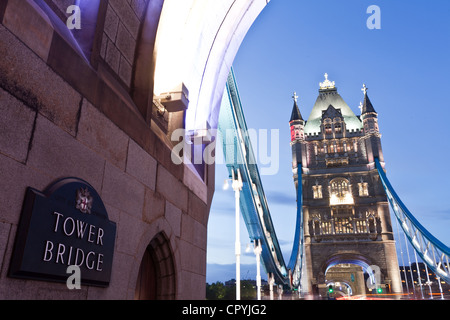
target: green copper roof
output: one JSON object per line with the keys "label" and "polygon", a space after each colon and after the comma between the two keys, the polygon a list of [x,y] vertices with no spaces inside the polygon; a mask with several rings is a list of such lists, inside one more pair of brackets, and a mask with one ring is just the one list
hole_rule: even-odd
{"label": "green copper roof", "polygon": [[321,131],[320,128],[322,116],[323,112],[327,110],[331,104],[335,109],[340,109],[345,122],[347,130],[359,130],[363,128],[362,123],[360,120],[351,109],[339,94],[333,83],[333,86],[323,87],[319,90],[319,95],[317,99],[309,117],[305,126],[305,134],[319,133]]}

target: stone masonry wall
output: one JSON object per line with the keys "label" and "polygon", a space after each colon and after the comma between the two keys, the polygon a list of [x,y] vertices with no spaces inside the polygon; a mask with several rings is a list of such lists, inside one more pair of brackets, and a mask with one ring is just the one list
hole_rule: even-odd
{"label": "stone masonry wall", "polygon": [[[164,144],[142,118],[123,89],[116,88],[114,82],[104,79],[88,66],[84,65],[30,0],[9,0],[0,4],[0,175],[0,290],[0,299],[133,299],[139,268],[145,249],[157,235],[163,233],[169,242],[175,266],[177,299],[203,299],[205,294],[206,266],[206,238],[209,209],[214,189],[214,167],[208,168],[207,183],[191,179],[186,183],[187,176],[193,176],[183,165],[177,166],[170,161],[170,148]],[[110,220],[118,223],[111,282],[109,288],[102,288],[83,286],[81,290],[69,291],[65,284],[28,280],[12,279],[7,276],[18,223],[27,186],[42,190],[58,179],[72,176],[84,179],[94,187],[104,201]],[[138,31],[144,5],[142,1],[111,1],[108,5],[108,14],[105,32],[106,49],[103,53],[107,60],[113,49],[117,57],[109,62],[126,83],[130,83],[133,58],[133,48],[138,40]],[[198,193],[198,184],[207,192],[206,196]]]}
{"label": "stone masonry wall", "polygon": [[108,3],[105,21],[104,33],[101,50],[101,56],[106,62],[124,82],[129,87],[131,86],[132,68],[135,56],[135,52],[139,34],[139,29],[144,17],[144,13],[148,0],[112,0]]}

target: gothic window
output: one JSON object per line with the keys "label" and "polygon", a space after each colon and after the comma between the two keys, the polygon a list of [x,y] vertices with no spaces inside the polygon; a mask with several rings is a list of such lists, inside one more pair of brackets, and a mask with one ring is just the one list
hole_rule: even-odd
{"label": "gothic window", "polygon": [[361,197],[365,197],[369,196],[368,187],[368,183],[366,182],[360,182],[362,183],[358,183],[359,195]]}
{"label": "gothic window", "polygon": [[299,125],[295,125],[294,128],[294,134],[295,140],[302,140],[304,139],[302,127]]}
{"label": "gothic window", "polygon": [[323,197],[322,189],[322,185],[317,185],[313,186],[313,198],[316,199],[322,199]]}
{"label": "gothic window", "polygon": [[358,145],[356,140],[354,140],[353,144],[353,148],[355,153],[358,152]]}
{"label": "gothic window", "polygon": [[335,122],[334,125],[335,133],[342,133],[342,123],[340,118],[335,118],[334,121]]}
{"label": "gothic window", "polygon": [[336,152],[341,153],[343,152],[343,146],[341,142],[339,141],[337,141],[336,144]]}
{"label": "gothic window", "polygon": [[354,204],[353,196],[352,195],[349,182],[347,179],[343,178],[335,178],[337,179],[333,179],[330,183],[330,203],[331,205],[335,205]]}
{"label": "gothic window", "polygon": [[328,118],[324,120],[324,126],[325,134],[328,135],[332,134],[332,124],[331,119],[328,119]]}

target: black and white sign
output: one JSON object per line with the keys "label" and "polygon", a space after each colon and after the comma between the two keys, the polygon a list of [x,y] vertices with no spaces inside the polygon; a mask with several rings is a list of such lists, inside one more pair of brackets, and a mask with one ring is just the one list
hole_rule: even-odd
{"label": "black and white sign", "polygon": [[57,182],[43,192],[31,188],[27,189],[20,222],[18,228],[9,274],[11,277],[50,281],[66,282],[68,276],[67,271],[68,266],[75,265],[79,266],[81,271],[81,283],[87,285],[108,286],[110,281],[112,267],[116,230],[116,224],[110,221],[103,203],[95,189],[86,182],[76,178],[67,178]]}

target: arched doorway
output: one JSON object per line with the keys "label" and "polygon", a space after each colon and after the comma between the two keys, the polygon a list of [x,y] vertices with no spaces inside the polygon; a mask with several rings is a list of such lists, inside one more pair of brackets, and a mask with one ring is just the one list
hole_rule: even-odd
{"label": "arched doorway", "polygon": [[136,283],[135,294],[135,300],[171,300],[175,299],[176,293],[176,278],[174,261],[172,251],[168,240],[164,233],[160,233],[156,236],[155,236],[146,249],[142,259]]}
{"label": "arched doorway", "polygon": [[372,284],[380,281],[380,279],[376,279],[372,271],[372,263],[368,258],[360,254],[352,253],[344,253],[340,254],[336,254],[329,258],[324,264],[322,269],[324,273],[324,278],[326,283],[339,283],[341,287],[346,287],[344,291],[347,293],[351,291],[350,295],[365,295],[367,291],[366,287],[367,283]]}

